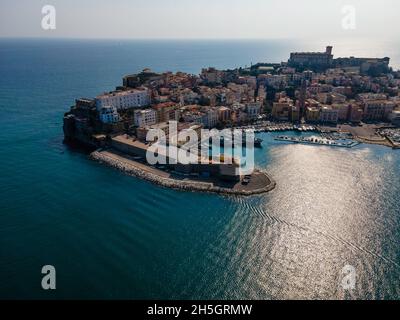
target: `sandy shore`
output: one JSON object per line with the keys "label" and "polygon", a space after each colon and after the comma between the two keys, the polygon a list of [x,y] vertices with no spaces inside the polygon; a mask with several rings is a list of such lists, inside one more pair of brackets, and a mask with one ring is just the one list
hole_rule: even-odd
{"label": "sandy shore", "polygon": [[234,183],[221,182],[215,179],[209,179],[191,178],[179,176],[175,176],[171,173],[158,169],[134,160],[130,157],[112,150],[99,150],[91,153],[90,157],[95,160],[122,171],[126,174],[140,178],[161,186],[178,190],[202,192],[232,195],[248,196],[266,193],[274,189],[276,184],[265,172],[257,171],[253,174],[251,181],[248,185],[242,185],[240,182]]}

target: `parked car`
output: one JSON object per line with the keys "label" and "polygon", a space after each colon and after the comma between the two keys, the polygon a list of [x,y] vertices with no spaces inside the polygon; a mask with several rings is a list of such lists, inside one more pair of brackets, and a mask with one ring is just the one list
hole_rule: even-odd
{"label": "parked car", "polygon": [[251,179],[251,177],[249,176],[245,176],[242,181],[243,186],[244,185],[248,185],[250,183]]}

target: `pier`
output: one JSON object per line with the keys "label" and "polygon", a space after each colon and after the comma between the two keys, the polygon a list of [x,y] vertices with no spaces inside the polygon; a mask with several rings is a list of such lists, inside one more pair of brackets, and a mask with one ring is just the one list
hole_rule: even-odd
{"label": "pier", "polygon": [[360,144],[358,141],[337,141],[329,139],[317,137],[295,137],[283,136],[279,136],[275,138],[275,140],[280,141],[301,144],[305,144],[323,146],[337,147],[346,148],[352,148]]}

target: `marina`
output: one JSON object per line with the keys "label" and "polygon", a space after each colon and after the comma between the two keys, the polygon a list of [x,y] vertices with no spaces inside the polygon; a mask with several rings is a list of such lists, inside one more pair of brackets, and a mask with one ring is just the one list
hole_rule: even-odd
{"label": "marina", "polygon": [[311,125],[307,125],[288,123],[276,123],[267,121],[265,122],[260,123],[250,126],[246,126],[238,128],[238,129],[249,130],[253,130],[257,133],[270,132],[297,131],[298,132],[320,132],[319,128],[317,126]]}

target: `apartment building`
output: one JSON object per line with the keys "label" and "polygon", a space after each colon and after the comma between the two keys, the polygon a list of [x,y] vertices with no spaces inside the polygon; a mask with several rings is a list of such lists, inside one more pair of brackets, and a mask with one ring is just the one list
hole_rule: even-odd
{"label": "apartment building", "polygon": [[105,106],[100,109],[99,114],[100,121],[107,124],[116,123],[120,121],[120,117],[118,113],[117,108],[113,106]]}
{"label": "apartment building", "polygon": [[335,109],[334,109],[330,106],[323,106],[320,110],[320,122],[325,123],[337,123],[338,121],[339,115],[339,111]]}
{"label": "apartment building", "polygon": [[144,127],[154,125],[157,123],[157,114],[155,110],[151,109],[148,109],[144,110],[139,110],[135,111],[134,116],[134,125],[138,127]]}
{"label": "apartment building", "polygon": [[135,89],[124,91],[117,91],[105,94],[99,96],[95,98],[97,111],[106,106],[111,106],[117,108],[117,110],[120,110],[132,108],[138,108],[148,106],[150,103],[150,91],[146,88],[141,89]]}
{"label": "apartment building", "polygon": [[289,98],[280,98],[278,102],[274,102],[273,104],[272,115],[273,118],[280,121],[288,121],[289,119],[290,113],[294,104],[293,105],[293,101]]}

